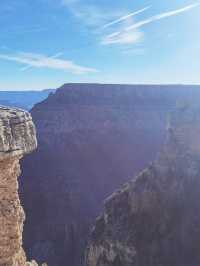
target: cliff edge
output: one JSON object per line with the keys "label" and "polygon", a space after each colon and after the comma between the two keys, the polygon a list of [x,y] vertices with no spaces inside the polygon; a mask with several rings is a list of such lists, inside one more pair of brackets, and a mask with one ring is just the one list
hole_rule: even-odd
{"label": "cliff edge", "polygon": [[37,145],[35,129],[32,119],[29,113],[18,109],[8,108],[0,106],[0,265],[5,266],[35,266],[38,264],[34,262],[26,262],[26,257],[22,247],[22,238],[23,224],[25,217],[19,198],[18,191],[18,183],[17,179],[20,174],[20,168],[19,161],[23,156],[25,154],[29,153],[35,149]]}
{"label": "cliff edge", "polygon": [[186,106],[182,106],[172,114],[172,117],[168,127],[168,137],[164,148],[159,157],[149,168],[145,170],[133,181],[129,183],[106,200],[103,214],[97,219],[96,224],[92,233],[91,241],[87,251],[86,262],[87,266],[179,266],[198,266],[200,263],[200,254],[199,250],[200,236],[200,207],[199,203],[200,187],[200,142],[199,138],[200,130],[200,108]]}

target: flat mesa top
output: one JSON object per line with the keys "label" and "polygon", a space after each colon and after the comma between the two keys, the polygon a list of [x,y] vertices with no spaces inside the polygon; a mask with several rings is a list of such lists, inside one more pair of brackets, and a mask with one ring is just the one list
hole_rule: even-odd
{"label": "flat mesa top", "polygon": [[35,149],[37,145],[35,127],[32,120],[31,115],[27,112],[20,109],[7,107],[3,106],[0,106],[0,160],[10,157],[17,156],[21,156],[24,154],[29,153]]}

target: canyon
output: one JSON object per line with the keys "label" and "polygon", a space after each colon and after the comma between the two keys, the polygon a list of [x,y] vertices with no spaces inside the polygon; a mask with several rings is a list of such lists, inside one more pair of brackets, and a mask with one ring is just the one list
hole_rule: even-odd
{"label": "canyon", "polygon": [[45,89],[47,90],[30,91],[32,90],[22,91],[0,91],[0,105],[9,106],[13,107],[22,108],[26,110],[30,110],[35,104],[47,98],[50,93],[54,93],[55,90],[51,89]]}
{"label": "canyon", "polygon": [[144,170],[134,179],[125,185],[119,190],[112,194],[105,202],[103,214],[97,219],[95,227],[93,230],[90,244],[88,248],[86,266],[178,266],[198,266],[200,262],[199,246],[200,240],[200,207],[199,203],[200,187],[200,144],[199,140],[200,128],[200,110],[199,105],[194,107],[192,102],[190,106],[183,106],[172,113],[168,129],[168,135],[164,147],[157,160]]}
{"label": "canyon", "polygon": [[[35,259],[40,263],[46,262],[51,266],[80,266],[84,265],[86,247],[88,243],[91,228],[96,218],[102,210],[104,200],[125,183],[131,180],[157,158],[166,138],[166,127],[169,113],[175,110],[177,106],[181,108],[187,105],[190,101],[199,103],[200,95],[200,86],[167,85],[163,86],[156,85],[65,84],[45,100],[35,105],[31,111],[32,117],[37,129],[38,149],[22,160],[22,176],[20,180],[20,195],[27,217],[24,230],[24,247],[29,260]],[[113,221],[113,231],[116,226]],[[104,241],[104,233],[101,240]]]}
{"label": "canyon", "polygon": [[33,151],[37,145],[35,128],[31,118],[30,114],[21,110],[12,108],[0,107],[0,265],[5,266],[35,266],[39,265],[35,261],[29,262],[26,261],[26,256],[22,247],[22,238],[23,224],[25,217],[25,215],[20,202],[18,192],[18,178],[20,175],[20,168],[19,161],[24,155]]}

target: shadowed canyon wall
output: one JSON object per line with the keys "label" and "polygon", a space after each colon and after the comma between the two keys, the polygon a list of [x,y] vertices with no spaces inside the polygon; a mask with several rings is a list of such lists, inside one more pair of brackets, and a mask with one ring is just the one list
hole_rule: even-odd
{"label": "shadowed canyon wall", "polygon": [[150,167],[145,170],[135,179],[119,190],[106,200],[104,212],[97,220],[96,225],[92,233],[91,242],[88,249],[86,266],[179,266],[198,266],[200,263],[199,245],[200,241],[200,207],[199,203],[200,193],[200,143],[199,139],[200,129],[200,109],[198,104],[198,108],[182,108],[173,113],[171,121],[168,130],[168,137],[164,149],[158,159]]}
{"label": "shadowed canyon wall", "polygon": [[36,105],[31,112],[37,128],[39,148],[22,162],[23,174],[21,180],[21,195],[27,215],[24,237],[25,248],[29,258],[36,258],[38,262],[47,261],[50,266],[78,266],[83,265],[84,252],[87,242],[90,228],[103,206],[103,200],[147,166],[155,159],[163,144],[165,138],[167,118],[169,112],[174,109],[177,104],[181,105],[185,104],[184,99],[200,100],[200,86],[148,86],[81,84],[67,84],[58,89],[54,95],[50,95],[46,100]]}
{"label": "shadowed canyon wall", "polygon": [[23,155],[32,152],[36,147],[36,135],[34,126],[30,115],[22,110],[13,109],[4,107],[0,107],[0,265],[5,266],[38,266],[34,261],[30,262],[26,262],[26,257],[22,247],[22,238],[23,224],[25,217],[24,212],[20,203],[18,192],[18,178],[20,174],[20,168],[19,161]]}

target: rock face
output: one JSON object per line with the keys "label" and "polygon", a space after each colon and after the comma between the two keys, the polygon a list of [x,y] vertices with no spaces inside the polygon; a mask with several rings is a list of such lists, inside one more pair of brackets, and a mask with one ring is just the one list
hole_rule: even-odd
{"label": "rock face", "polygon": [[176,102],[186,98],[200,99],[200,91],[198,86],[140,86],[85,84],[65,84],[46,100],[35,106],[31,112],[37,128],[39,146],[37,151],[26,157],[22,164],[23,176],[20,180],[21,195],[27,216],[24,234],[24,244],[26,253],[30,259],[34,258],[41,263],[45,261],[51,266],[64,266],[67,261],[70,266],[83,265],[83,256],[91,226],[102,209],[103,205],[103,200],[146,167],[153,161],[163,145],[167,115],[176,106]]}
{"label": "rock face", "polygon": [[200,142],[199,138],[200,130],[200,108],[190,108],[182,107],[173,114],[168,130],[168,137],[165,146],[158,159],[150,167],[145,170],[135,179],[126,185],[106,200],[103,214],[98,218],[94,229],[92,233],[91,242],[88,248],[86,263],[87,266],[186,266],[198,266],[200,263],[200,254],[199,250],[200,236],[200,207],[199,203],[200,187]]}
{"label": "rock face", "polygon": [[20,168],[19,161],[22,156],[32,151],[36,148],[36,138],[35,129],[31,117],[28,113],[21,110],[2,107],[0,107],[0,265],[5,266],[21,266],[38,265],[34,262],[26,262],[26,257],[22,247],[22,238],[23,224],[25,216],[19,199],[18,190],[18,183],[17,179],[20,174]]}

